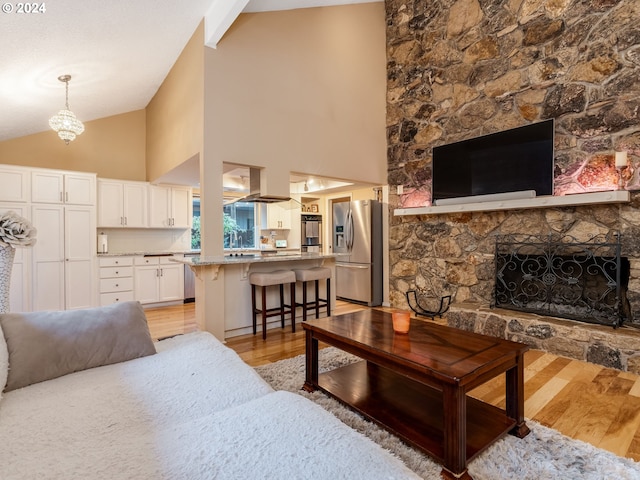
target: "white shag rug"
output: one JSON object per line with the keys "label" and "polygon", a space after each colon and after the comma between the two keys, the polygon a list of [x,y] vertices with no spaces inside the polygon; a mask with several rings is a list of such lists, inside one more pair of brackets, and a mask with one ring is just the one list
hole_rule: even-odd
{"label": "white shag rug", "polygon": [[[552,429],[543,426],[531,420],[526,421],[532,432],[523,439],[508,435],[491,446],[469,464],[469,472],[475,480],[610,480],[640,480],[640,465],[629,459],[622,458],[586,443],[569,438]],[[425,479],[440,480],[441,467],[421,452],[409,446],[396,437],[321,392],[308,393],[301,390],[305,376],[305,356],[299,356],[256,368],[258,373],[277,390],[285,390],[305,396],[329,411],[346,424],[367,436],[400,458],[412,470]],[[320,372],[327,371],[360,359],[330,346],[320,351]]]}

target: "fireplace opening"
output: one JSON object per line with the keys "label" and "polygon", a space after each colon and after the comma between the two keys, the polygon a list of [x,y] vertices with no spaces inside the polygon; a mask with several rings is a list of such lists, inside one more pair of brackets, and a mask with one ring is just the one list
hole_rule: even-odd
{"label": "fireplace opening", "polygon": [[545,236],[519,235],[496,236],[494,305],[498,307],[587,322],[618,327],[631,317],[630,305],[626,297],[630,271],[629,259],[621,256],[621,235],[595,237],[585,243],[568,236],[562,237],[551,234]]}

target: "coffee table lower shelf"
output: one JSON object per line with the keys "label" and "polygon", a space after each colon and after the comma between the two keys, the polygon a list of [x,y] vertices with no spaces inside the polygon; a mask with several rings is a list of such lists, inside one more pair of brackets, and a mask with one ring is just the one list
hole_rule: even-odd
{"label": "coffee table lower shelf", "polygon": [[[365,361],[360,361],[319,375],[318,388],[377,423],[408,443],[420,449],[442,464],[444,460],[443,405],[442,392],[396,373],[390,370]],[[516,425],[515,420],[508,417],[503,410],[467,396],[467,431],[466,458],[468,462],[498,438],[504,435]]]}

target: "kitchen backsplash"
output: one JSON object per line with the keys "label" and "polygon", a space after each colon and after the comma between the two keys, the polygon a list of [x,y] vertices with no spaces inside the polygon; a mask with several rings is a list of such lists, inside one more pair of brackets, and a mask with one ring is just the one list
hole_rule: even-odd
{"label": "kitchen backsplash", "polygon": [[188,251],[192,248],[190,244],[191,238],[191,234],[189,229],[164,230],[160,229],[113,229],[106,228],[97,230],[96,239],[96,250],[97,248],[98,234],[103,233],[107,234],[108,238],[108,253],[130,253],[143,251],[147,252],[180,251]]}

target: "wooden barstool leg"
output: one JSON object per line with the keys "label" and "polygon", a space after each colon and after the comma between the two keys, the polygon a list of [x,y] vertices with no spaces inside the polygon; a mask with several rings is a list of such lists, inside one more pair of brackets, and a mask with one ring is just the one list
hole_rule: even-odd
{"label": "wooden barstool leg", "polygon": [[331,316],[331,307],[330,302],[331,296],[330,291],[331,293],[330,282],[330,278],[328,278],[326,282],[326,299],[327,317]]}
{"label": "wooden barstool leg", "polygon": [[284,294],[284,286],[285,285],[281,284],[279,285],[280,305],[281,327],[282,328],[284,328],[285,324],[285,315]]}
{"label": "wooden barstool leg", "polygon": [[292,327],[292,332],[295,332],[296,324],[296,310],[295,293],[296,283],[294,282],[290,284],[290,297],[291,295],[290,304],[290,308]]}
{"label": "wooden barstool leg", "polygon": [[267,313],[266,290],[266,286],[262,286],[261,291],[262,299],[262,334],[263,340],[266,340],[266,325]]}
{"label": "wooden barstool leg", "polygon": [[252,319],[253,331],[253,335],[255,335],[257,331],[256,310],[256,300],[255,285],[251,285],[251,289],[252,309]]}
{"label": "wooden barstool leg", "polygon": [[306,321],[307,319],[307,282],[302,282],[303,290],[303,304],[302,302],[303,310],[303,321]]}
{"label": "wooden barstool leg", "polygon": [[315,309],[316,313],[315,318],[319,318],[320,311],[320,307],[319,286],[319,280],[315,280]]}

